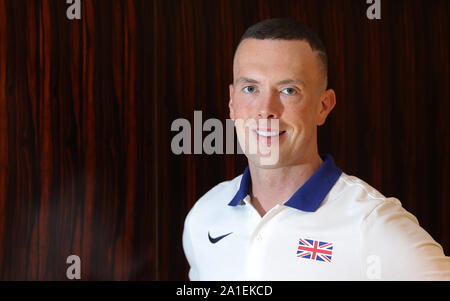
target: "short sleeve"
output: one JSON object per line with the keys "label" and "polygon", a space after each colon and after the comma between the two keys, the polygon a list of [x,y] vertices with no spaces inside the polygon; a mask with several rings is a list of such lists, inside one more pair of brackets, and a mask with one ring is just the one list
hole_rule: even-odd
{"label": "short sleeve", "polygon": [[199,280],[197,264],[195,257],[195,251],[192,243],[191,228],[190,220],[190,216],[189,213],[185,220],[184,227],[183,236],[182,240],[184,252],[190,266],[189,273],[189,279],[192,281]]}
{"label": "short sleeve", "polygon": [[441,246],[420,226],[415,216],[405,210],[396,198],[388,198],[374,208],[364,219],[361,225],[361,240],[362,279],[399,280],[450,280],[450,257],[446,257]]}

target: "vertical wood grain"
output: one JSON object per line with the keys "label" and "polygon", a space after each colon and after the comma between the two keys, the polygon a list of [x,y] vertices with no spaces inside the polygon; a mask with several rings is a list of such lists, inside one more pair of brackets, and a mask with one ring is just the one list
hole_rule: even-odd
{"label": "vertical wood grain", "polygon": [[67,256],[74,253],[82,259],[82,280],[183,280],[188,269],[181,243],[184,218],[197,199],[215,185],[239,175],[246,166],[245,156],[232,155],[174,155],[170,150],[172,120],[183,117],[193,122],[194,110],[202,110],[203,119],[218,118],[224,122],[228,116],[229,84],[232,80],[232,60],[236,44],[247,27],[268,17],[293,17],[310,26],[322,37],[329,54],[329,86],[337,93],[337,105],[319,132],[319,150],[333,154],[337,163],[346,173],[358,176],[386,195],[399,198],[405,208],[417,216],[422,226],[449,252],[450,248],[449,195],[447,180],[450,176],[449,137],[449,2],[417,0],[382,1],[382,20],[369,21],[366,17],[367,3],[357,0],[140,0],[82,1],[82,19],[70,21],[66,17],[67,6],[63,0],[0,0],[0,280],[66,280]]}

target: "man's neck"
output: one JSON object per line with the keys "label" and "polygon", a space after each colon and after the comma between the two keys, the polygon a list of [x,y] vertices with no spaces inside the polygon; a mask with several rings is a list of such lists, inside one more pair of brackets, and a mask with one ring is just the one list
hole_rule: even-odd
{"label": "man's neck", "polygon": [[323,161],[318,154],[317,154],[301,163],[294,165],[272,169],[262,168],[254,165],[249,162],[249,166],[252,180],[251,187],[251,191],[250,195],[252,204],[261,216],[278,204],[282,204],[288,200],[315,172],[319,168]]}

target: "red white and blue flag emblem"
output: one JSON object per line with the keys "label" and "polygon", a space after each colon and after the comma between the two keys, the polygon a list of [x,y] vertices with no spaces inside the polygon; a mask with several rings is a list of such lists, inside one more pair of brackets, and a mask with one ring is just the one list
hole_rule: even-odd
{"label": "red white and blue flag emblem", "polygon": [[297,257],[320,261],[331,262],[332,257],[333,243],[324,242],[315,240],[308,239],[304,239],[300,238],[299,240],[299,244],[297,252]]}

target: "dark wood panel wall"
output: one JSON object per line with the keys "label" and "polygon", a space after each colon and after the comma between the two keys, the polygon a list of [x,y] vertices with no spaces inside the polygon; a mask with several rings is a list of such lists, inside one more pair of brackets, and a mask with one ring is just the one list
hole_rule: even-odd
{"label": "dark wood panel wall", "polygon": [[232,56],[237,42],[247,26],[269,17],[294,17],[316,30],[323,39],[329,54],[329,85],[337,93],[337,105],[324,126],[319,129],[319,150],[333,154],[337,163],[346,173],[358,176],[386,195],[398,197],[407,209],[417,216],[422,226],[441,244],[448,255],[450,251],[450,194],[447,181],[450,176],[449,141],[449,1],[382,0],[382,20],[368,20],[366,16],[367,3],[362,0],[310,0],[298,1],[176,0],[82,1],[82,20],[67,20],[65,0],[0,0],[0,280],[66,280],[66,257],[72,254],[80,256],[83,280],[180,280],[186,278],[187,267],[181,244],[184,217],[195,201],[216,184],[240,174],[247,164],[243,155],[176,155],[171,152],[171,122],[178,118],[185,118],[193,122],[194,110],[201,110],[203,118],[228,119],[228,85],[232,79]]}

